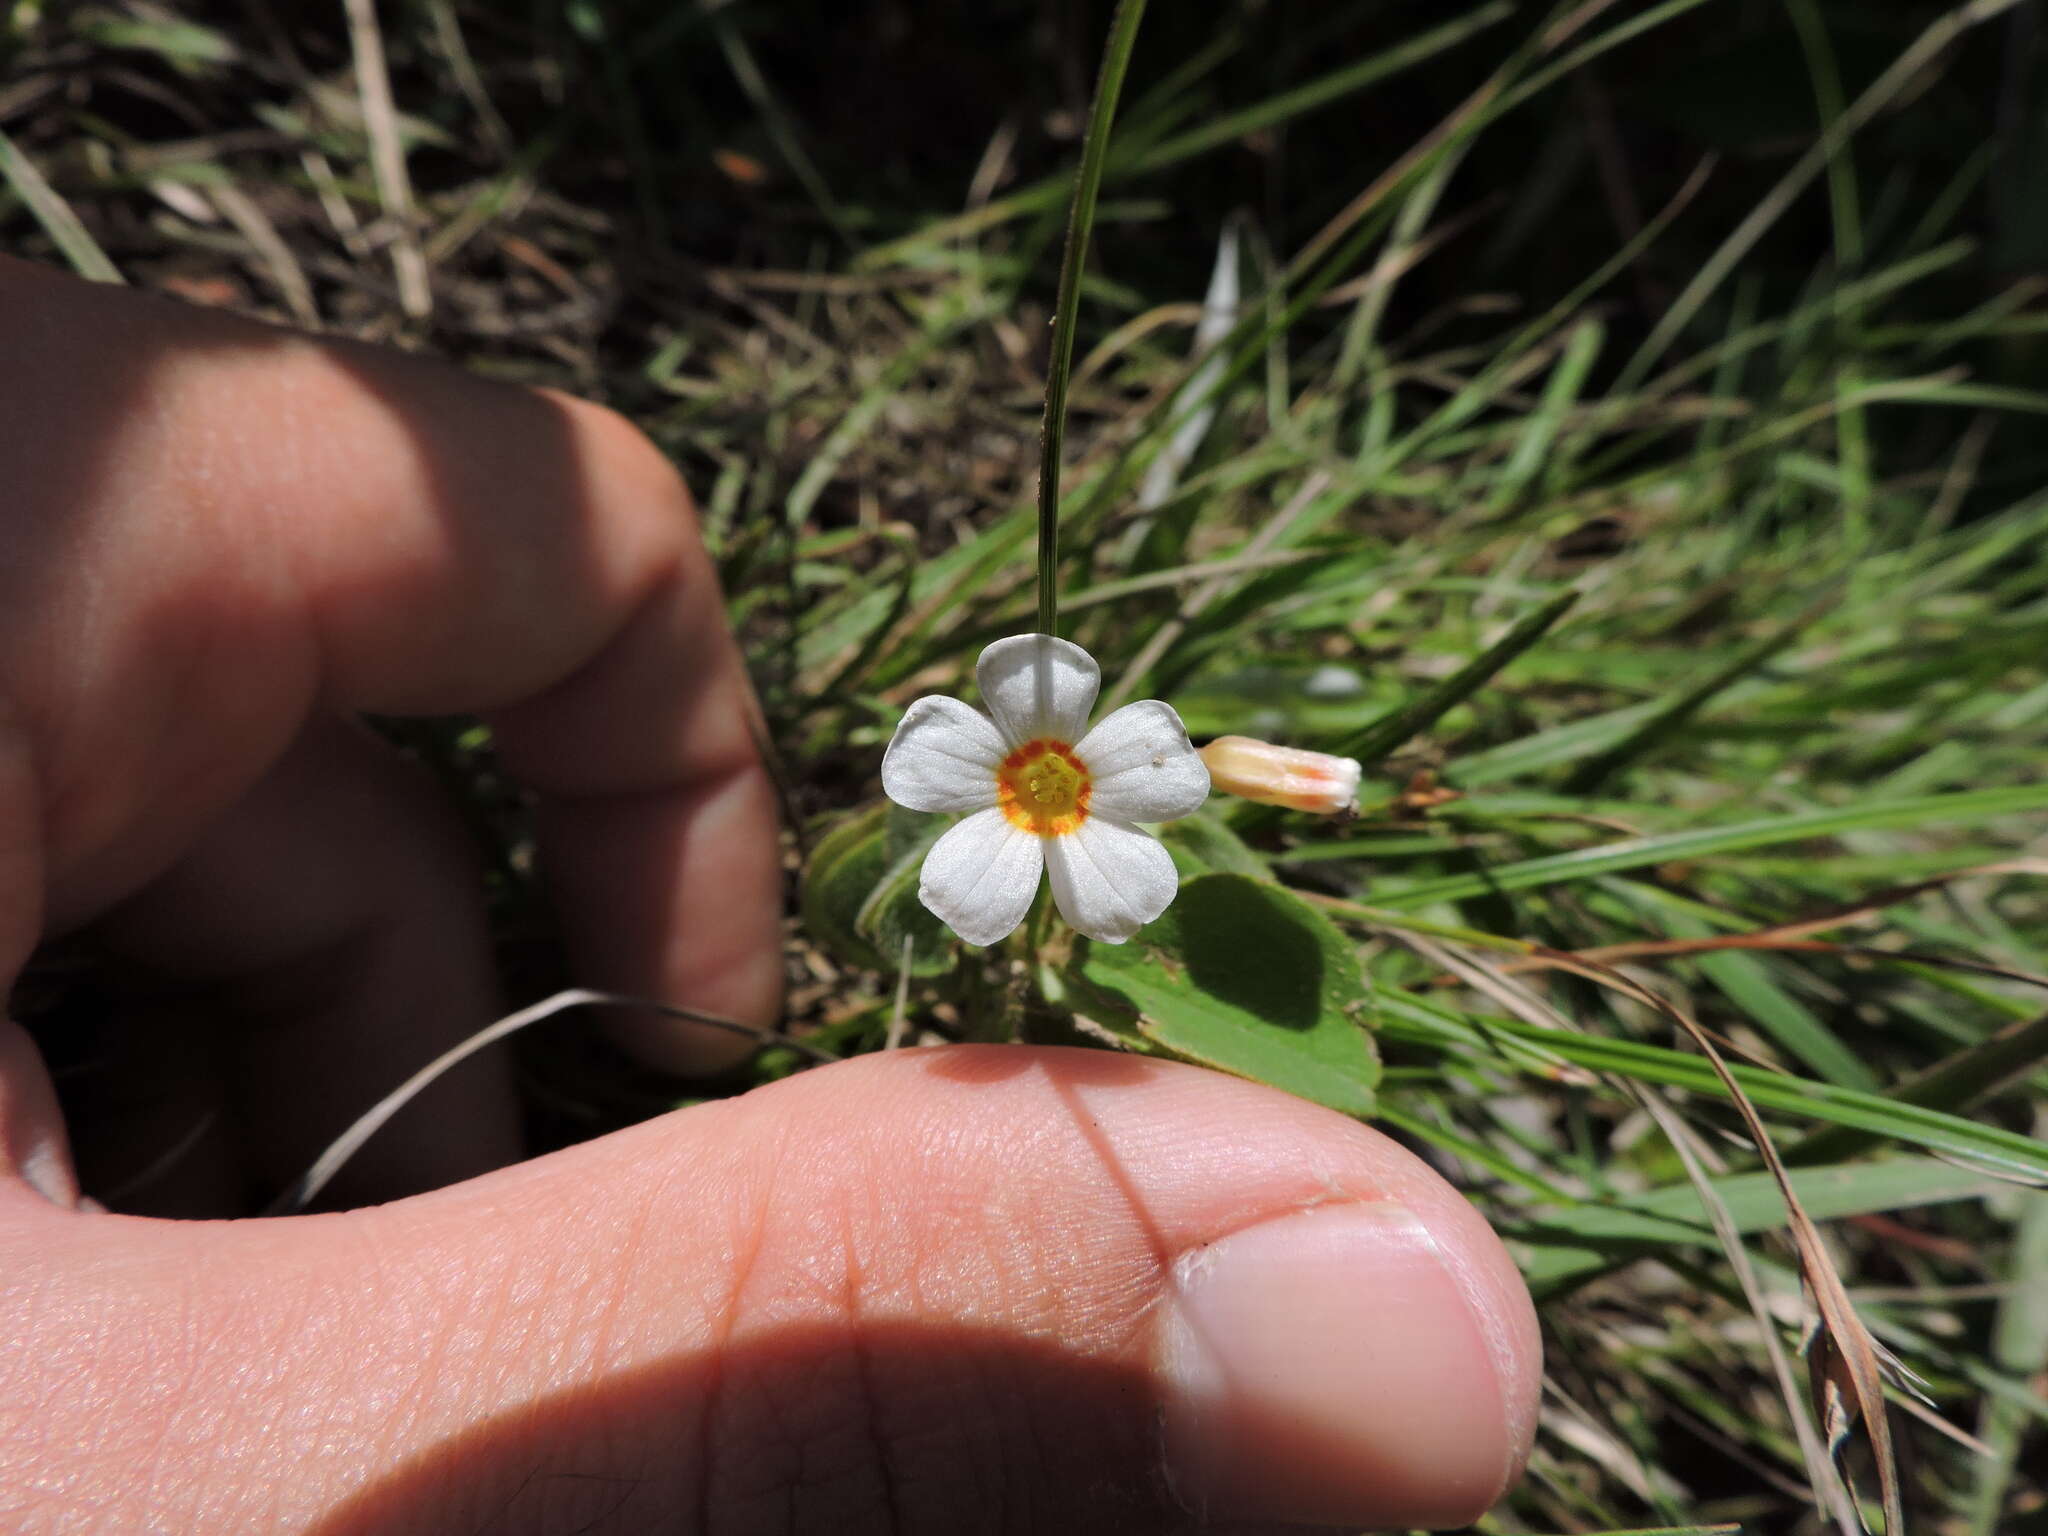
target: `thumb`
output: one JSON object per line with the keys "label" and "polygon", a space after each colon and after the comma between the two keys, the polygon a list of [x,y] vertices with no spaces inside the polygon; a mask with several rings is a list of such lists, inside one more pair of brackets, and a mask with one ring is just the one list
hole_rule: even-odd
{"label": "thumb", "polygon": [[42,1270],[0,1317],[37,1379],[0,1393],[38,1414],[33,1436],[0,1431],[15,1480],[89,1499],[110,1528],[409,1530],[1142,1531],[1214,1519],[1362,1525],[1459,1524],[1479,1515],[1518,1473],[1532,1428],[1540,1359],[1529,1299],[1498,1241],[1458,1195],[1399,1147],[1339,1116],[1257,1086],[1174,1065],[1089,1052],[963,1047],[865,1057],[406,1202],[342,1215],[205,1226],[48,1214],[32,1238],[0,1229],[0,1265]]}

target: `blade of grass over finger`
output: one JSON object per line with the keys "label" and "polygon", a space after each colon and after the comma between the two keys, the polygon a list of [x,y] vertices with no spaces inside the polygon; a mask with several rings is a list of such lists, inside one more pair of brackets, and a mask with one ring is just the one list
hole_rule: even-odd
{"label": "blade of grass over finger", "polygon": [[1145,0],[1121,0],[1112,19],[1085,136],[1070,209],[1053,323],[1052,352],[1048,370],[1042,430],[1038,500],[1038,631],[1046,635],[1056,634],[1060,484],[1069,378],[1071,373],[1081,281],[1115,110],[1145,8]]}

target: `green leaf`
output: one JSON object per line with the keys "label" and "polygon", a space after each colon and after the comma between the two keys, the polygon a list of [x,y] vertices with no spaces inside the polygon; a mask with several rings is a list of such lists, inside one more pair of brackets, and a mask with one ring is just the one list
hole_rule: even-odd
{"label": "green leaf", "polygon": [[883,836],[886,866],[853,922],[857,934],[870,941],[883,960],[883,968],[894,973],[905,964],[905,941],[909,942],[908,966],[911,974],[921,976],[943,974],[952,968],[952,948],[945,926],[923,904],[918,895],[922,864],[931,847],[950,824],[946,818],[915,812],[893,805],[888,808]]}
{"label": "green leaf", "polygon": [[803,918],[812,935],[838,959],[853,965],[894,974],[901,966],[903,938],[912,939],[911,972],[927,976],[950,967],[950,947],[944,928],[917,900],[917,875],[924,853],[944,824],[939,818],[921,817],[879,801],[840,820],[815,847],[806,875],[801,904]]}
{"label": "green leaf", "polygon": [[1232,873],[1263,881],[1273,881],[1272,871],[1266,859],[1247,844],[1210,807],[1161,828],[1161,840],[1173,855],[1184,880],[1211,873]]}
{"label": "green leaf", "polygon": [[1124,1016],[1144,1037],[1187,1059],[1262,1082],[1357,1116],[1371,1113],[1381,1066],[1367,1028],[1371,991],[1349,942],[1320,913],[1285,888],[1244,874],[1216,873],[1189,880],[1167,912],[1124,946],[1078,943],[1072,975],[1092,1006]]}
{"label": "green leaf", "polygon": [[855,924],[867,897],[888,867],[884,840],[887,803],[877,803],[854,812],[836,823],[815,846],[806,872],[801,902],[802,917],[812,935],[838,958],[862,966],[878,968],[879,956],[858,934]]}

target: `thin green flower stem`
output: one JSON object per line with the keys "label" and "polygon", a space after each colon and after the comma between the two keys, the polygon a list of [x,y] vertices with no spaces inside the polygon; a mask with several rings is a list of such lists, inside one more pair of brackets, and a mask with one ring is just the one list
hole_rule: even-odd
{"label": "thin green flower stem", "polygon": [[1110,137],[1109,130],[1145,7],[1145,0],[1121,0],[1112,22],[1083,144],[1081,167],[1075,183],[1059,280],[1041,438],[1041,467],[1038,500],[1038,630],[1046,635],[1056,634],[1059,490],[1068,385],[1071,370],[1082,272]]}

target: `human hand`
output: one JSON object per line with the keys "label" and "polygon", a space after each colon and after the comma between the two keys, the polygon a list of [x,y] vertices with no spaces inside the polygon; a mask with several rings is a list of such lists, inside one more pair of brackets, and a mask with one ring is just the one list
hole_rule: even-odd
{"label": "human hand", "polygon": [[[378,1207],[276,1221],[175,1222],[84,1211],[48,1077],[24,1031],[0,1027],[0,1526],[19,1531],[1137,1531],[1223,1518],[1385,1525],[1469,1520],[1517,1473],[1533,1426],[1539,1350],[1527,1295],[1499,1243],[1465,1201],[1403,1150],[1342,1117],[1247,1082],[1107,1053],[964,1048],[874,1055],[491,1173],[517,1150],[508,1086],[479,1062],[392,1123],[350,1172],[354,1199],[466,1180]],[[0,261],[0,454],[9,494],[0,535],[0,972],[13,979],[41,936],[90,928],[103,951],[165,976],[216,1019],[206,1073],[170,1040],[180,1103],[217,1129],[184,1161],[195,1207],[287,1180],[359,1108],[496,1010],[470,856],[431,795],[348,715],[480,712],[537,804],[537,832],[581,980],[751,1020],[775,1013],[780,902],[772,803],[750,739],[747,690],[679,482],[646,441],[610,413],[370,349],[295,336]],[[687,1071],[732,1059],[727,1039],[643,1020],[628,1043],[655,1063]]]}

